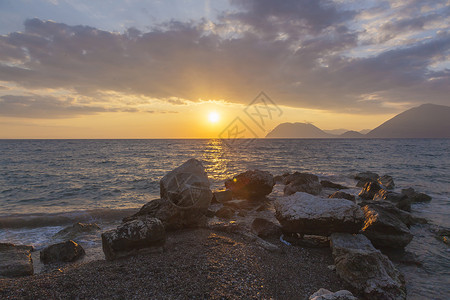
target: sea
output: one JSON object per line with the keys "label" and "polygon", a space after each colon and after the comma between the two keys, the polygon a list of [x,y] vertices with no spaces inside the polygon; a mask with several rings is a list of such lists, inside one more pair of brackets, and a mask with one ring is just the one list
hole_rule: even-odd
{"label": "sea", "polygon": [[[412,205],[412,213],[429,221],[427,225],[415,225],[410,228],[415,237],[405,250],[415,254],[422,262],[422,266],[412,265],[397,265],[404,274],[407,284],[408,299],[450,299],[450,246],[435,238],[435,232],[440,228],[450,228],[450,139],[259,139],[238,143],[217,139],[155,139],[134,140],[0,140],[0,242],[32,245],[39,250],[50,244],[61,241],[53,235],[60,230],[76,222],[96,222],[104,231],[117,226],[122,218],[135,212],[145,203],[159,197],[159,180],[169,171],[191,158],[197,158],[203,162],[214,190],[224,188],[224,180],[249,169],[267,170],[274,175],[297,171],[313,173],[324,179],[354,187],[356,182],[353,177],[357,172],[368,171],[391,175],[394,179],[397,191],[409,187],[432,196],[432,202]],[[78,236],[78,242],[87,249],[87,259],[103,259],[99,233]],[[36,273],[45,270],[35,261]],[[349,191],[356,194],[360,191],[355,188]]]}

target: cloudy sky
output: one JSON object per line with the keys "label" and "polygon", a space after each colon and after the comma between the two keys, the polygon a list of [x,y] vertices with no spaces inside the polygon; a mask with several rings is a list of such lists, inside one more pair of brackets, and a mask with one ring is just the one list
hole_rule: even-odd
{"label": "cloudy sky", "polygon": [[[145,138],[216,137],[237,117],[261,136],[280,122],[309,122],[323,129],[344,128],[358,130],[375,127],[401,111],[425,103],[450,105],[450,0],[402,0],[398,1],[316,0],[163,0],[144,1],[130,0],[0,0],[0,138]],[[261,126],[255,126],[245,113],[245,108],[263,90],[279,110]],[[214,111],[219,117],[218,121],[207,118]]]}

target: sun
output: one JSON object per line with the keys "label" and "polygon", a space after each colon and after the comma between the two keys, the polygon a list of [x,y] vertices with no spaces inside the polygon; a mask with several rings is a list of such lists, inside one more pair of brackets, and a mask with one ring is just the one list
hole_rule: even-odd
{"label": "sun", "polygon": [[217,112],[213,111],[214,112],[210,112],[208,116],[208,120],[212,123],[216,123],[220,120],[220,116]]}

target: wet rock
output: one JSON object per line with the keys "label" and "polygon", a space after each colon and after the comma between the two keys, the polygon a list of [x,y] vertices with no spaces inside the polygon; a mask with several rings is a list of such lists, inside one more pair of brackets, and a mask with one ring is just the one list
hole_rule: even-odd
{"label": "wet rock", "polygon": [[40,253],[40,260],[45,264],[61,262],[72,262],[77,260],[81,258],[81,257],[86,254],[82,246],[71,240],[65,242],[54,244],[43,249]]}
{"label": "wet rock", "polygon": [[251,226],[251,232],[258,236],[263,238],[268,237],[279,237],[281,234],[281,227],[278,225],[268,220],[261,218],[255,218],[252,223]]}
{"label": "wet rock", "polygon": [[235,176],[231,179],[225,181],[226,188],[232,191],[233,196],[250,200],[254,200],[263,199],[264,197],[272,192],[273,187],[275,184],[273,177],[270,173],[266,171],[256,170],[250,170],[243,173],[239,174]]}
{"label": "wet rock", "polygon": [[309,300],[357,300],[350,291],[345,290],[341,290],[334,293],[326,289],[322,288],[316,292],[309,297]]}
{"label": "wet rock", "polygon": [[8,243],[0,243],[0,277],[16,277],[32,275],[34,271],[33,266],[33,262],[31,256],[31,254],[34,250],[32,246],[22,245],[16,245]]}
{"label": "wet rock", "polygon": [[393,178],[389,175],[384,175],[380,177],[377,180],[378,183],[387,189],[393,189],[395,186]]}
{"label": "wet rock", "polygon": [[374,195],[373,200],[376,201],[388,201],[393,203],[398,208],[406,211],[410,211],[411,209],[411,202],[406,195],[390,191],[387,191],[383,189],[381,189]]}
{"label": "wet rock", "polygon": [[385,248],[383,247],[394,248],[404,248],[412,240],[413,236],[404,222],[394,213],[378,205],[370,204],[371,203],[361,206],[365,216],[364,227],[362,228],[362,232],[372,243],[376,247]]}
{"label": "wet rock", "polygon": [[190,208],[194,207],[198,209],[202,209],[206,210],[210,205],[212,197],[212,193],[210,189],[210,184],[204,168],[201,162],[195,159],[190,159],[172,171],[168,172],[160,181],[160,190],[161,198],[169,201],[176,206],[183,208]]}
{"label": "wet rock", "polygon": [[324,180],[320,181],[321,186],[325,188],[342,189],[348,189],[348,187],[338,184],[332,182],[327,180]]}
{"label": "wet rock", "polygon": [[233,200],[232,199],[232,191],[230,190],[223,190],[221,191],[217,191],[213,192],[213,202],[222,203]]}
{"label": "wet rock", "polygon": [[166,230],[170,231],[173,230],[177,230],[185,228],[194,228],[204,226],[207,220],[206,216],[208,209],[194,207],[190,208],[183,208],[176,206],[166,199],[155,199],[146,204],[135,214],[129,217],[124,218],[122,222],[127,222],[144,217],[149,217],[156,218],[162,221]]}
{"label": "wet rock", "polygon": [[423,193],[419,193],[414,190],[414,189],[410,187],[411,188],[403,189],[402,188],[401,193],[407,196],[410,201],[410,202],[414,203],[421,202],[428,202],[432,200],[432,199],[430,196]]}
{"label": "wet rock", "polygon": [[346,199],[351,201],[355,201],[355,196],[341,191],[338,191],[328,196],[328,198]]}
{"label": "wet rock", "polygon": [[359,291],[363,293],[366,299],[406,299],[406,292],[404,279],[401,273],[397,270],[389,259],[378,250],[374,248],[370,241],[363,235],[359,234],[355,235],[344,233],[335,233],[331,235],[331,244],[332,252],[336,267],[336,272],[340,277]]}
{"label": "wet rock", "polygon": [[321,192],[322,188],[320,184],[317,176],[312,174],[296,172],[286,177],[286,185],[284,189],[284,195],[291,195],[297,192],[303,192],[308,193],[313,195],[317,195]]}
{"label": "wet rock", "polygon": [[229,219],[233,217],[235,213],[235,212],[232,208],[224,206],[217,211],[216,211],[215,215],[220,218],[225,219]]}
{"label": "wet rock", "polygon": [[368,200],[369,200],[373,199],[376,193],[381,189],[380,185],[377,182],[371,181],[365,184],[363,189],[361,191],[358,196],[363,199]]}
{"label": "wet rock", "polygon": [[318,197],[306,193],[298,192],[292,195],[278,198],[275,203],[276,216],[282,227],[283,231],[296,233],[307,234],[322,235],[326,236],[334,232],[343,232],[356,233],[361,229],[364,217],[363,213],[357,204],[345,199],[338,200]]}
{"label": "wet rock", "polygon": [[100,227],[95,223],[82,223],[78,222],[70,226],[65,228],[60,231],[54,235],[54,237],[63,238],[73,238],[80,234],[85,233],[94,232],[100,230]]}
{"label": "wet rock", "polygon": [[107,260],[113,260],[117,258],[129,255],[140,249],[152,247],[160,247],[164,245],[166,238],[165,228],[162,222],[156,218],[143,218],[130,221],[122,224],[115,229],[104,232],[101,236],[102,238],[102,245],[103,251]]}

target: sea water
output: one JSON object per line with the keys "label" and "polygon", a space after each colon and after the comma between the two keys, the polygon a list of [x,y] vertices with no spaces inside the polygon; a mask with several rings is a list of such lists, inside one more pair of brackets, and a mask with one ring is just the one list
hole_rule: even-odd
{"label": "sea water", "polygon": [[[354,187],[355,182],[352,176],[361,171],[373,171],[381,175],[388,174],[394,178],[397,190],[410,187],[433,197],[430,203],[413,204],[412,213],[429,221],[429,225],[417,225],[410,228],[415,238],[405,249],[416,254],[423,262],[423,266],[398,266],[407,279],[408,299],[450,299],[450,247],[434,237],[433,230],[443,227],[450,228],[450,139],[260,139],[238,144],[215,139],[190,140],[0,140],[0,242],[34,245],[38,250],[59,240],[52,235],[74,222],[96,222],[105,230],[115,227],[122,218],[136,212],[144,203],[159,197],[159,180],[166,173],[190,158],[202,159],[213,188],[223,188],[225,179],[249,169],[267,170],[275,175],[296,171],[313,173],[321,178]],[[96,258],[100,258],[99,253],[100,242],[98,234],[87,234],[78,238],[80,243]]]}

